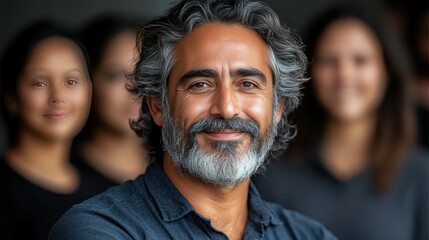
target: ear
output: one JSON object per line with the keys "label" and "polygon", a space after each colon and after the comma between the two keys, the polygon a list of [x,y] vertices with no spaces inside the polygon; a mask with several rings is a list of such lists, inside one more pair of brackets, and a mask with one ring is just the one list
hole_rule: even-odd
{"label": "ear", "polygon": [[281,120],[284,107],[284,100],[285,102],[284,98],[280,98],[279,101],[279,103],[276,110],[277,111],[276,120],[277,125],[280,121]]}
{"label": "ear", "polygon": [[157,97],[148,97],[146,100],[151,115],[156,125],[161,126],[162,126],[163,120],[163,115],[161,99]]}
{"label": "ear", "polygon": [[12,117],[15,117],[17,113],[18,109],[18,104],[16,99],[14,95],[10,93],[6,93],[4,97],[5,104],[8,112]]}

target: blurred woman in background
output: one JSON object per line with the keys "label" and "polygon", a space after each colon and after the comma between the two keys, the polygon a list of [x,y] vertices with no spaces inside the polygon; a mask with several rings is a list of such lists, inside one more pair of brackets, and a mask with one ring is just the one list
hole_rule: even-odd
{"label": "blurred woman in background", "polygon": [[72,205],[88,198],[96,193],[90,180],[75,166],[71,164],[69,155],[73,139],[82,128],[88,116],[91,102],[91,86],[85,50],[73,37],[47,21],[40,21],[26,29],[14,39],[2,58],[0,71],[1,109],[9,134],[8,146],[5,155],[0,158],[0,239],[47,239],[49,231],[57,219]]}
{"label": "blurred woman in background", "polygon": [[147,154],[143,146],[143,138],[138,137],[130,127],[129,120],[138,117],[141,103],[127,90],[128,78],[132,72],[138,56],[136,44],[137,23],[115,16],[106,15],[95,19],[81,30],[80,38],[88,50],[91,62],[91,72],[93,84],[93,92],[92,107],[89,120],[83,131],[75,142],[75,154],[80,159],[79,163],[100,177],[93,179],[104,189],[133,178],[144,172],[148,163]]}
{"label": "blurred woman in background", "polygon": [[341,6],[333,9],[316,19],[311,27],[307,29],[310,34],[306,40],[308,58],[311,62],[309,72],[311,77],[304,91],[303,104],[292,117],[298,125],[298,136],[290,145],[286,155],[269,167],[265,175],[255,179],[263,197],[282,204],[287,208],[300,212],[320,221],[340,239],[354,240],[405,239],[421,240],[428,239],[428,163],[426,159],[429,155],[414,151],[414,127],[413,110],[409,87],[406,58],[401,52],[401,46],[380,15],[376,17],[368,11],[355,6]]}

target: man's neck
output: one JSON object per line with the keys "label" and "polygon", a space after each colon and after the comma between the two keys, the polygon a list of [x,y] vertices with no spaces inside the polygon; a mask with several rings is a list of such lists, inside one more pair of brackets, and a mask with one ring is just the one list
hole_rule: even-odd
{"label": "man's neck", "polygon": [[217,230],[221,231],[227,235],[229,239],[242,239],[247,221],[248,208],[247,204],[250,180],[248,179],[232,187],[217,187],[197,180],[197,179],[181,174],[173,164],[168,156],[165,156],[163,162],[163,167],[166,174],[182,195],[186,198],[199,214],[210,220],[212,224]]}

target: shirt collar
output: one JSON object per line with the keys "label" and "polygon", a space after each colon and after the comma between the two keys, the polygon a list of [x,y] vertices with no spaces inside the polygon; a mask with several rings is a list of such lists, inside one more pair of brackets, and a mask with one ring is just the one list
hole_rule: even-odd
{"label": "shirt collar", "polygon": [[153,197],[160,212],[162,220],[166,222],[174,221],[184,216],[190,212],[195,211],[191,205],[172,183],[165,174],[162,168],[159,164],[150,164],[147,169],[145,174],[145,178],[146,184],[150,193]]}
{"label": "shirt collar", "polygon": [[270,223],[276,225],[282,224],[282,222],[272,211],[269,207],[267,203],[263,200],[262,199],[255,185],[251,181],[250,185],[249,194],[249,215],[248,219],[253,222],[256,223],[262,224],[267,227]]}
{"label": "shirt collar", "polygon": [[[166,222],[171,222],[181,218],[191,212],[194,212],[204,220],[209,221],[196,212],[192,206],[183,195],[182,195],[165,174],[162,168],[159,164],[151,164],[146,171],[144,178],[149,191],[155,201],[161,215],[162,220]],[[248,219],[254,223],[260,223],[267,227],[270,223],[275,225],[283,223],[279,219],[270,209],[267,203],[262,200],[253,182],[251,182],[249,192],[249,215]]]}

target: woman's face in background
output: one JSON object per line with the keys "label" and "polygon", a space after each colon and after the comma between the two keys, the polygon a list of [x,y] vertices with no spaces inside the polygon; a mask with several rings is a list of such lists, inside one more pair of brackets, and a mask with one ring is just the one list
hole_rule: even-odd
{"label": "woman's face in background", "polygon": [[338,121],[354,121],[369,117],[375,116],[377,109],[381,103],[383,98],[387,83],[387,74],[382,52],[382,48],[378,40],[369,27],[359,20],[353,19],[345,19],[333,22],[324,30],[316,43],[311,74],[316,97],[323,108],[327,111],[329,118]]}
{"label": "woman's face in background", "polygon": [[111,39],[106,46],[98,66],[95,70],[93,78],[94,88],[94,107],[95,113],[103,126],[118,134],[135,134],[129,125],[129,119],[137,119],[140,108],[140,101],[135,98],[125,87],[128,82],[127,75],[133,72],[134,64],[138,57],[136,49],[136,33],[130,30],[121,32]]}
{"label": "woman's face in background", "polygon": [[66,38],[60,37],[50,37],[43,40],[36,45],[29,56],[20,76],[18,80],[16,97],[14,99],[11,107],[13,114],[16,114],[20,120],[20,133],[26,135],[30,135],[45,139],[54,140],[70,140],[80,131],[87,119],[91,103],[91,83],[84,57],[79,47],[72,41]]}

